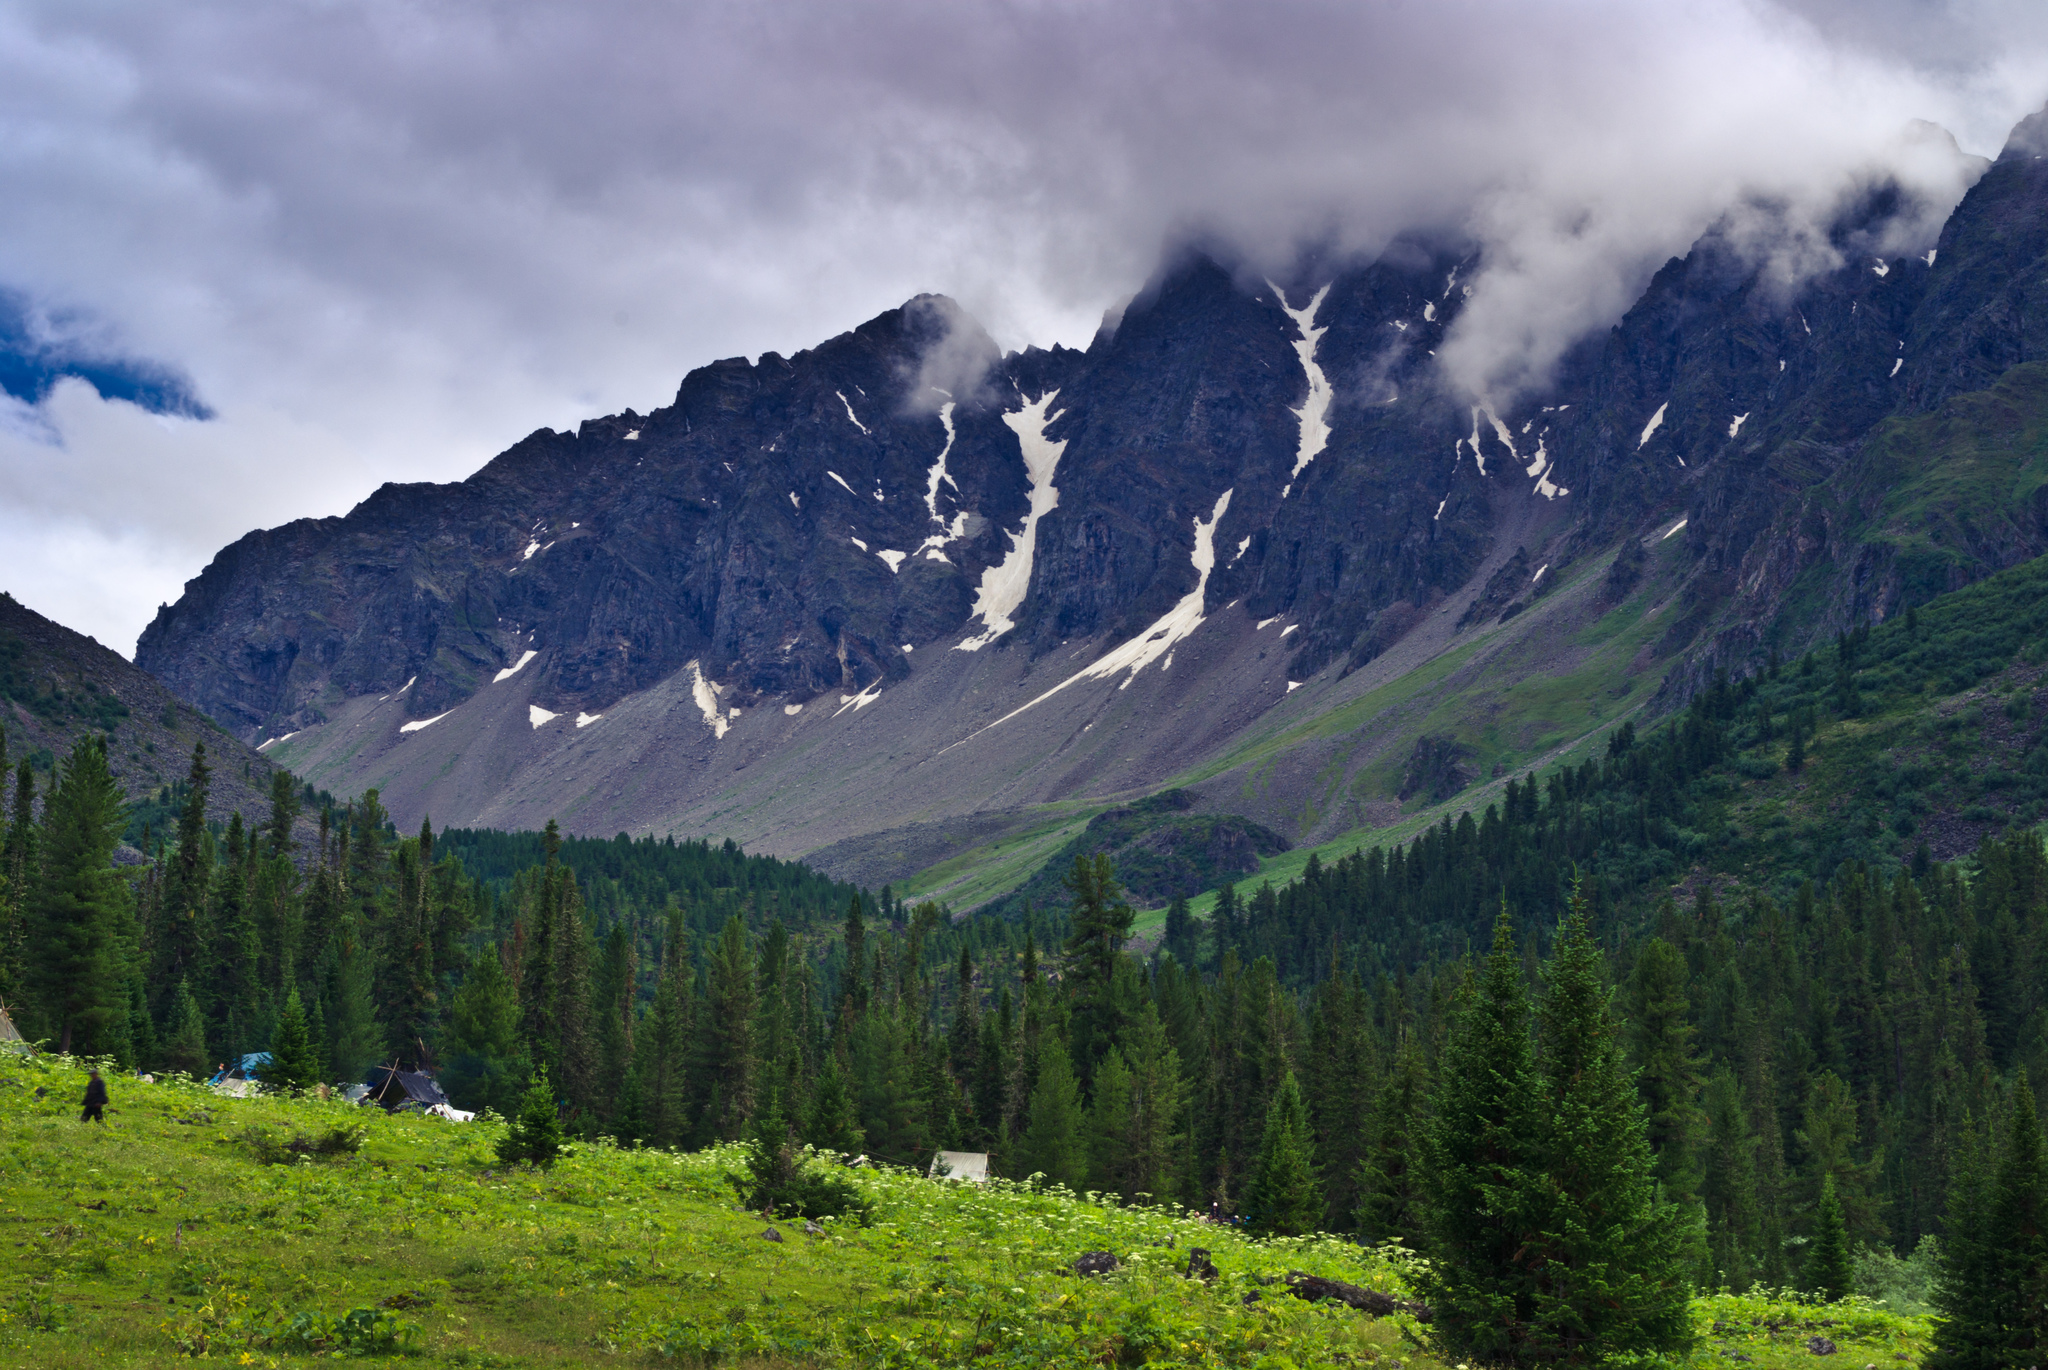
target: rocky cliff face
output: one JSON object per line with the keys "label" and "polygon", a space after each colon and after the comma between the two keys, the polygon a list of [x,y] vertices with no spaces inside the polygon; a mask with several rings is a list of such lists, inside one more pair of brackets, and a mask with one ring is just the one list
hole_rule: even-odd
{"label": "rocky cliff face", "polygon": [[[1002,355],[954,304],[925,296],[797,356],[720,361],[686,376],[671,406],[530,435],[460,485],[384,487],[347,516],[253,533],[224,551],[143,634],[136,660],[239,734],[339,791],[381,782],[397,813],[432,806],[437,822],[535,822],[560,812],[580,829],[712,831],[795,852],[890,825],[1012,804],[1137,794],[1174,780],[1224,787],[1255,738],[1351,732],[1339,805],[1272,797],[1267,786],[1294,763],[1268,758],[1234,803],[1297,839],[1355,819],[1377,737],[1346,710],[1388,681],[1509,622],[1561,670],[1575,648],[1517,615],[1588,575],[1586,613],[1602,613],[1657,584],[1655,639],[1629,671],[1678,666],[1673,686],[1906,603],[1933,582],[1859,540],[1880,519],[1868,472],[1927,466],[1896,430],[1979,393],[2037,357],[2048,269],[2048,182],[2037,115],[1931,242],[1908,241],[1912,207],[1878,184],[1808,254],[1826,267],[1793,276],[1754,247],[1753,216],[1719,227],[1657,274],[1619,325],[1571,353],[1548,393],[1492,399],[1451,390],[1433,360],[1479,264],[1456,245],[1402,242],[1378,259],[1265,280],[1194,252],[1172,260],[1088,349]],[[1938,534],[1941,576],[1966,578],[2044,548],[2038,518],[2008,519],[2005,491],[1968,497],[1998,507],[1999,537]]]}

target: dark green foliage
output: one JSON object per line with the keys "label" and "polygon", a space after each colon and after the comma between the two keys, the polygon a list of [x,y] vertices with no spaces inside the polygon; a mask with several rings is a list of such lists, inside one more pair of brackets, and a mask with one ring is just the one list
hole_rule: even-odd
{"label": "dark green foliage", "polygon": [[1424,1279],[1442,1343],[1453,1353],[1493,1363],[1586,1364],[1620,1353],[1654,1354],[1682,1349],[1689,1341],[1682,1215],[1658,1196],[1644,1115],[1627,1071],[1601,962],[1577,900],[1544,976],[1545,990],[1535,1021],[1540,1054],[1531,1053],[1527,1002],[1505,910],[1497,923],[1494,947],[1448,1044],[1426,1159],[1431,1264]]}
{"label": "dark green foliage", "polygon": [[262,1070],[262,1081],[269,1088],[285,1092],[302,1092],[321,1082],[323,1059],[312,1040],[297,987],[293,987],[279,1016],[270,1044],[271,1062]]}
{"label": "dark green foliage", "polygon": [[2009,1119],[2000,1138],[1971,1139],[1950,1198],[1950,1228],[1934,1298],[1938,1314],[1934,1351],[1925,1360],[1931,1370],[2011,1370],[2038,1364],[2048,1347],[2048,1158],[2032,1091],[2023,1075],[2008,1106]]}
{"label": "dark green foliage", "polygon": [[1424,1202],[1415,1161],[1416,1150],[1428,1132],[1429,1083],[1420,1045],[1410,1040],[1399,1053],[1375,1100],[1371,1120],[1370,1144],[1358,1164],[1356,1230],[1368,1241],[1394,1240],[1414,1247],[1423,1230]]}
{"label": "dark green foliage", "polygon": [[509,1165],[522,1163],[543,1167],[550,1165],[561,1154],[564,1140],[554,1089],[544,1067],[537,1070],[503,1136],[496,1143],[496,1153],[500,1161]]}
{"label": "dark green foliage", "polygon": [[160,1059],[164,1069],[183,1072],[195,1078],[204,1078],[208,1073],[211,1060],[206,1039],[204,1019],[188,984],[181,979],[168,1016],[168,1029],[160,1049]]}
{"label": "dark green foliage", "polygon": [[844,1073],[836,1056],[827,1053],[809,1100],[802,1131],[803,1139],[816,1149],[851,1154],[858,1152],[864,1140]]}
{"label": "dark green foliage", "polygon": [[110,861],[123,827],[120,792],[108,766],[104,738],[86,737],[74,746],[42,817],[40,873],[28,892],[28,944],[35,949],[28,984],[35,1016],[23,1035],[49,1037],[58,1051],[112,1056],[125,1065],[131,1061],[130,1001],[138,941],[129,889]]}
{"label": "dark green foliage", "polygon": [[1254,1230],[1277,1235],[1303,1235],[1319,1228],[1323,1214],[1323,1197],[1314,1159],[1314,1138],[1306,1104],[1293,1071],[1286,1072],[1267,1111],[1264,1133],[1257,1159],[1244,1193],[1244,1211]]}
{"label": "dark green foliage", "polygon": [[1806,1258],[1803,1282],[1805,1289],[1821,1300],[1836,1301],[1856,1293],[1846,1224],[1832,1174],[1824,1179],[1816,1213],[1813,1232]]}
{"label": "dark green foliage", "polygon": [[1692,1217],[1659,1196],[1644,1110],[1632,1085],[1600,953],[1593,942],[1582,896],[1575,890],[1572,911],[1544,974],[1544,994],[1537,1014],[1543,1191],[1538,1197],[1537,1233],[1523,1257],[1536,1273],[1536,1308],[1522,1360],[1581,1364],[1619,1353],[1656,1354],[1681,1351],[1690,1345],[1688,1262]]}
{"label": "dark green foliage", "polygon": [[1125,891],[1151,906],[1202,891],[1256,868],[1256,860],[1286,851],[1289,843],[1277,833],[1240,815],[1187,814],[1197,798],[1187,791],[1171,790],[1095,815],[1079,835],[1051,855],[1033,875],[989,911],[1013,918],[1026,906],[1048,907],[1068,903],[1067,882],[1076,859],[1105,860],[1113,866]]}
{"label": "dark green foliage", "polygon": [[778,1214],[813,1219],[852,1217],[864,1225],[872,1215],[872,1205],[853,1182],[811,1158],[804,1147],[782,1126],[779,1115],[771,1115],[760,1124],[745,1150],[746,1172],[729,1177],[744,1207],[770,1217]]}
{"label": "dark green foliage", "polygon": [[527,1074],[527,1065],[518,1035],[519,1015],[511,983],[496,948],[486,948],[476,958],[452,1005],[444,1047],[446,1063],[441,1083],[457,1106],[477,1112],[487,1108],[506,1116],[514,1108],[520,1092],[516,1082]]}
{"label": "dark green foliage", "polygon": [[331,1159],[356,1154],[367,1137],[367,1129],[355,1124],[332,1125],[316,1133],[296,1132],[286,1136],[265,1127],[252,1127],[244,1130],[242,1140],[259,1162],[266,1164],[295,1164],[310,1159]]}
{"label": "dark green foliage", "polygon": [[1535,1086],[1529,1007],[1511,923],[1504,905],[1496,922],[1492,949],[1459,1009],[1442,1056],[1431,1122],[1422,1148],[1423,1236],[1432,1260],[1419,1275],[1418,1288],[1433,1310],[1435,1332],[1449,1352],[1493,1364],[1519,1360],[1536,1307],[1535,1277],[1522,1263],[1523,1245],[1538,1215],[1541,1158],[1536,1139]]}
{"label": "dark green foliage", "polygon": [[1066,1050],[1055,1041],[1047,1044],[1040,1053],[1037,1084],[1030,1097],[1028,1127],[1021,1140],[1016,1178],[1042,1174],[1048,1183],[1064,1185],[1079,1192],[1087,1186],[1088,1156],[1083,1134],[1084,1120],[1079,1091]]}

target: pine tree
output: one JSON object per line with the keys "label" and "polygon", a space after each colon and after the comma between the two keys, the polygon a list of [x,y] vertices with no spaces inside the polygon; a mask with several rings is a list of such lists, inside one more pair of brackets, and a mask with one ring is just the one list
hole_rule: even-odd
{"label": "pine tree", "polygon": [[103,737],[85,737],[76,744],[44,809],[41,874],[32,892],[28,922],[34,955],[29,986],[40,1024],[60,1052],[113,1056],[126,1064],[133,1048],[129,1028],[129,991],[136,938],[129,889],[110,861],[124,826],[121,794],[109,769]]}
{"label": "pine tree", "polygon": [[2005,1370],[2041,1364],[2048,1337],[2048,1159],[2030,1086],[2023,1073],[2014,1092],[2002,1147],[1986,1136],[1967,1144],[1949,1202],[1949,1229],[1934,1300],[1938,1314],[1933,1349],[1924,1361],[1930,1370]]}
{"label": "pine tree", "polygon": [[1162,941],[1163,950],[1184,967],[1193,967],[1197,964],[1198,949],[1197,940],[1198,924],[1192,916],[1187,897],[1177,893],[1169,904],[1165,919]]}
{"label": "pine tree", "polygon": [[496,1144],[496,1153],[502,1163],[509,1165],[524,1163],[542,1167],[550,1165],[560,1154],[564,1141],[554,1092],[546,1068],[538,1069],[504,1135]]}
{"label": "pine tree", "polygon": [[1093,1100],[1087,1111],[1086,1137],[1089,1156],[1089,1184],[1091,1189],[1118,1194],[1127,1201],[1134,1198],[1139,1187],[1132,1176],[1128,1146],[1128,1132],[1133,1111],[1132,1077],[1121,1051],[1112,1045],[1096,1070]]}
{"label": "pine tree", "polygon": [[1413,1246],[1422,1232],[1423,1200],[1413,1156],[1417,1142],[1427,1134],[1428,1079],[1421,1046],[1412,1039],[1403,1043],[1373,1105],[1369,1147],[1359,1163],[1357,1229],[1367,1241],[1398,1241]]}
{"label": "pine tree", "polygon": [[1709,1081],[1704,1096],[1706,1127],[1705,1164],[1701,1192],[1708,1218],[1708,1256],[1713,1284],[1730,1291],[1746,1291],[1760,1275],[1758,1256],[1761,1245],[1760,1217],[1756,1169],[1758,1143],[1749,1126],[1739,1084],[1732,1071],[1724,1068]]}
{"label": "pine tree", "polygon": [[1824,1178],[1816,1213],[1813,1236],[1807,1254],[1804,1273],[1804,1287],[1823,1301],[1832,1302],[1846,1298],[1855,1292],[1846,1225],[1832,1174]]}
{"label": "pine tree", "polygon": [[1066,1049],[1054,1039],[1041,1047],[1037,1083],[1030,1097],[1029,1121],[1020,1145],[1019,1178],[1041,1173],[1047,1182],[1078,1191],[1086,1186],[1088,1158],[1083,1134],[1084,1120],[1078,1085]]}
{"label": "pine tree", "polygon": [[711,958],[708,992],[698,1030],[698,1060],[691,1072],[699,1085],[698,1136],[704,1141],[741,1139],[755,1111],[755,1093],[758,1082],[755,1043],[756,984],[745,926],[738,914],[728,917]]}
{"label": "pine tree", "polygon": [[853,1154],[861,1149],[863,1137],[845,1074],[836,1056],[828,1052],[820,1069],[809,1100],[802,1131],[803,1139],[817,1149]]}
{"label": "pine tree", "polygon": [[1529,1360],[1530,1323],[1536,1310],[1538,1288],[1523,1259],[1534,1201],[1543,1188],[1528,1003],[1508,913],[1504,902],[1495,925],[1492,949],[1459,1008],[1443,1052],[1430,1123],[1421,1149],[1424,1239],[1431,1261],[1418,1272],[1418,1289],[1432,1309],[1434,1331],[1450,1354],[1493,1364]]}
{"label": "pine tree", "polygon": [[1323,1196],[1314,1161],[1314,1136],[1306,1104],[1292,1070],[1286,1073],[1268,1110],[1260,1151],[1243,1197],[1247,1216],[1254,1229],[1266,1234],[1304,1235],[1317,1229],[1323,1216]]}
{"label": "pine tree", "polygon": [[1656,1354],[1684,1350],[1691,1340],[1687,1256],[1698,1237],[1694,1219],[1658,1196],[1644,1110],[1627,1070],[1599,951],[1592,940],[1582,891],[1575,883],[1570,914],[1544,975],[1545,991],[1537,1014],[1543,1125],[1539,1130],[1543,1184],[1523,1259],[1535,1274],[1534,1303],[1524,1358],[1569,1361],[1623,1353]]}
{"label": "pine tree", "polygon": [[269,1088],[283,1092],[296,1093],[310,1089],[320,1082],[321,1062],[311,1038],[298,990],[294,986],[289,992],[272,1035],[270,1047],[271,1062],[262,1069],[262,1081]]}
{"label": "pine tree", "polygon": [[196,1079],[202,1079],[211,1073],[209,1067],[214,1058],[209,1054],[203,1015],[188,983],[181,980],[170,1003],[165,1037],[159,1056],[165,1070],[182,1072]]}
{"label": "pine tree", "polygon": [[522,1093],[515,1082],[528,1071],[518,1036],[519,1012],[510,978],[496,949],[487,947],[477,958],[452,1003],[443,1050],[446,1063],[441,1078],[452,1099],[461,1107],[477,1112],[487,1109],[509,1116]]}
{"label": "pine tree", "polygon": [[372,991],[372,957],[364,942],[359,915],[349,909],[335,937],[336,954],[325,1000],[330,1033],[329,1052],[329,1078],[342,1081],[360,1081],[371,1067],[382,1060],[386,1035],[377,1020]]}
{"label": "pine tree", "polygon": [[1078,855],[1062,883],[1071,897],[1071,932],[1066,945],[1070,967],[1068,987],[1075,1004],[1072,1044],[1073,1062],[1082,1080],[1092,1079],[1093,1068],[1115,1039],[1117,1026],[1111,998],[1113,979],[1135,916],[1106,852],[1091,856]]}

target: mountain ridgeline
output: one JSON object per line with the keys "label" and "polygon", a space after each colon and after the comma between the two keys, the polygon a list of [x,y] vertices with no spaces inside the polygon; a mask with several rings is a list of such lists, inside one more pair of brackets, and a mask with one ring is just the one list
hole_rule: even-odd
{"label": "mountain ridgeline", "polygon": [[2048,408],[2036,319],[2048,281],[2048,117],[2025,120],[1936,234],[1896,185],[1875,184],[1841,214],[1824,249],[1834,266],[1789,283],[1725,224],[1665,266],[1618,325],[1569,352],[1548,391],[1493,402],[1453,390],[1434,359],[1484,262],[1457,244],[1402,240],[1372,263],[1304,261],[1286,280],[1263,280],[1196,251],[1178,255],[1082,350],[1000,352],[953,303],[927,295],[796,356],[722,360],[688,374],[670,405],[533,433],[458,485],[385,486],[351,513],[252,533],[228,548],[143,633],[136,660],[267,755],[336,794],[376,788],[401,820],[723,838],[782,855],[860,849],[860,878],[913,876],[873,865],[872,853],[930,845],[854,840],[981,814],[983,833],[1078,804],[1093,812],[1179,789],[1198,815],[1236,818],[1300,845],[1371,828],[1666,711],[1726,669],[1739,675],[2048,550],[2040,439]]}

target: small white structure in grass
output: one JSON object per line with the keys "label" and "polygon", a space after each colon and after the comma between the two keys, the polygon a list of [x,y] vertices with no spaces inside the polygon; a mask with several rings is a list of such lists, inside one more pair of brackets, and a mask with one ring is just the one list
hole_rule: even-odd
{"label": "small white structure in grass", "polygon": [[930,1177],[965,1181],[980,1184],[988,1179],[988,1154],[982,1153],[940,1151],[935,1154],[928,1172]]}

